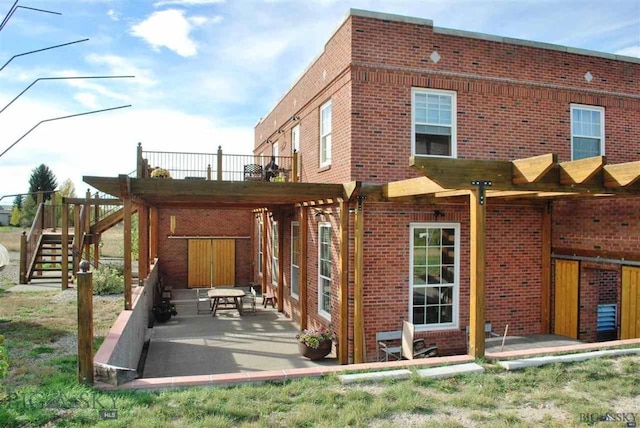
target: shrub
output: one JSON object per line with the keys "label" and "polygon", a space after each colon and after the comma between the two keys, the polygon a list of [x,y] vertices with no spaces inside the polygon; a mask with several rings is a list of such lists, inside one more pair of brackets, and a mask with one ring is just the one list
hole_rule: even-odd
{"label": "shrub", "polygon": [[0,337],[0,379],[4,378],[7,374],[9,365],[8,360],[8,354],[6,349],[4,345],[4,338],[1,334]]}
{"label": "shrub", "polygon": [[103,266],[93,271],[93,294],[97,295],[116,294],[123,293],[124,289],[124,277],[117,269],[109,266]]}

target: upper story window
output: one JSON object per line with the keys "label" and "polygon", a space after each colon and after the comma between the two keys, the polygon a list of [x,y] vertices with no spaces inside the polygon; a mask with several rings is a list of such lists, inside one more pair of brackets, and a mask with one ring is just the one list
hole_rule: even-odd
{"label": "upper story window", "polygon": [[332,133],[332,104],[330,100],[320,108],[320,167],[331,165],[331,155]]}
{"label": "upper story window", "polygon": [[300,125],[296,125],[291,131],[292,151],[298,153],[297,171],[298,177],[296,178],[300,178],[301,170],[300,165],[301,167],[300,146]]}
{"label": "upper story window", "polygon": [[604,108],[601,107],[571,104],[571,122],[572,160],[604,155]]}
{"label": "upper story window", "polygon": [[412,155],[425,156],[456,157],[456,92],[417,88],[412,88]]}

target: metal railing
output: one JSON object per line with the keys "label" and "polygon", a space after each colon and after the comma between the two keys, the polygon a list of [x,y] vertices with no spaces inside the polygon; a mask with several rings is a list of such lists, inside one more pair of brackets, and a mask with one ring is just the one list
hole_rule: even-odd
{"label": "metal railing", "polygon": [[139,145],[137,177],[141,178],[153,176],[153,170],[159,168],[167,170],[172,179],[233,181],[241,181],[261,179],[266,180],[273,177],[278,177],[269,181],[298,181],[297,173],[298,165],[295,161],[298,155],[290,156],[277,156],[273,158],[277,166],[276,174],[267,174],[267,166],[272,160],[272,156],[223,154],[220,147],[216,153],[197,153],[150,151],[143,151]]}

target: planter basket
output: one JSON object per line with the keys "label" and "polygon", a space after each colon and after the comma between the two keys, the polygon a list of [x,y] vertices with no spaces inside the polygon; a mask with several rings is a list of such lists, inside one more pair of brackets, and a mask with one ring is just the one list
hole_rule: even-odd
{"label": "planter basket", "polygon": [[312,360],[320,360],[325,358],[331,351],[333,342],[330,340],[325,340],[327,341],[322,341],[317,349],[309,347],[303,343],[298,343],[299,350],[301,355]]}

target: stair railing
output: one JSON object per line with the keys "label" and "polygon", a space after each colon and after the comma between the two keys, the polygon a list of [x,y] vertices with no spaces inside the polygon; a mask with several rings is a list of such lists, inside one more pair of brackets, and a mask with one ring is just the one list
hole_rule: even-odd
{"label": "stair railing", "polygon": [[26,272],[19,277],[26,279],[27,283],[31,279],[36,259],[39,246],[42,239],[42,235],[44,219],[44,204],[43,202],[39,204],[31,227],[29,233],[26,238],[25,253],[25,260],[27,261]]}

